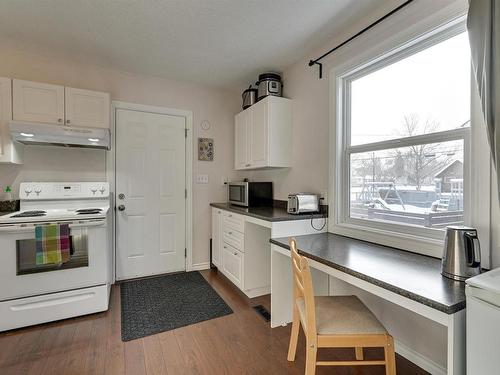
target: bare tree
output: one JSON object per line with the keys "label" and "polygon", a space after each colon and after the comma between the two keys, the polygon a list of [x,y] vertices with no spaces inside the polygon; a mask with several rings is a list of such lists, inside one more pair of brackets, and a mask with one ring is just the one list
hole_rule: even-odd
{"label": "bare tree", "polygon": [[[415,185],[417,190],[421,190],[423,183],[439,169],[445,166],[449,161],[449,157],[443,158],[437,158],[436,155],[440,144],[424,144],[422,145],[415,145],[408,147],[408,151],[404,153],[405,171],[408,182]],[[417,114],[412,114],[404,117],[402,128],[398,135],[406,137],[436,132],[439,127],[439,122],[427,120],[422,125]]]}

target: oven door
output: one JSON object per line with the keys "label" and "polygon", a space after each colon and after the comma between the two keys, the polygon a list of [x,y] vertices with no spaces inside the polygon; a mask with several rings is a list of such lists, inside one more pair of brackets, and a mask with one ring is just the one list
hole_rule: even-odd
{"label": "oven door", "polygon": [[35,227],[16,225],[0,227],[0,301],[80,288],[105,284],[110,281],[109,268],[109,245],[107,228],[105,220],[93,220],[69,224],[70,230],[71,251],[69,261],[59,265],[55,264],[41,265],[36,265]]}
{"label": "oven door", "polygon": [[244,206],[248,207],[248,183],[228,183],[228,203],[236,205]]}

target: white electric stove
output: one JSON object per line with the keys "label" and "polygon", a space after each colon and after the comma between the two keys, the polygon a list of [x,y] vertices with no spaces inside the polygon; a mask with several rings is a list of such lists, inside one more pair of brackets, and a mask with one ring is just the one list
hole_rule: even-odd
{"label": "white electric stove", "polygon": [[[38,183],[20,183],[20,211],[0,216],[0,331],[72,317],[107,310],[111,283],[111,233],[109,184],[105,182],[89,182],[55,183],[42,182]],[[70,232],[71,253],[69,261],[62,264],[37,265],[35,261],[35,229],[38,225],[59,224],[69,224]]]}

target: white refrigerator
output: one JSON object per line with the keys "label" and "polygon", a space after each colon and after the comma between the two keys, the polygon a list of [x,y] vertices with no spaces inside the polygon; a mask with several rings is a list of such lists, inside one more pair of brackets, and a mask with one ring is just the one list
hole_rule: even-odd
{"label": "white refrigerator", "polygon": [[474,375],[500,374],[500,268],[493,270],[471,278],[466,281],[466,289],[465,287],[467,308],[466,314],[467,328],[466,334],[467,356],[467,375]]}

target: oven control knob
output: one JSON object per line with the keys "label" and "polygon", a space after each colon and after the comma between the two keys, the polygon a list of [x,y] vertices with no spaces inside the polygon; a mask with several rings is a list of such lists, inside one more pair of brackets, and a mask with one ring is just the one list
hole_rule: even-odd
{"label": "oven control knob", "polygon": [[92,188],[90,189],[94,196],[96,194],[97,190],[97,188]]}
{"label": "oven control knob", "polygon": [[40,186],[36,186],[34,189],[34,193],[35,192],[37,196],[39,196],[42,190]]}
{"label": "oven control knob", "polygon": [[25,188],[25,192],[26,196],[29,196],[32,191],[32,187],[30,186],[29,186]]}
{"label": "oven control knob", "polygon": [[106,190],[105,189],[102,185],[99,189],[100,193],[103,195]]}

